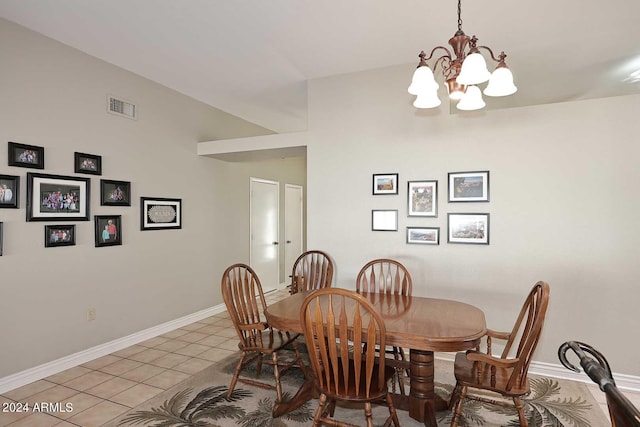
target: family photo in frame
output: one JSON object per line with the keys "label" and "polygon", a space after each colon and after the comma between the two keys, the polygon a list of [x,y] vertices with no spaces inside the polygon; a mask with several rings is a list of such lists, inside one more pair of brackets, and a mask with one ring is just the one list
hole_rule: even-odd
{"label": "family photo in frame", "polygon": [[44,169],[44,147],[30,145],[13,142],[8,142],[8,165],[13,166],[38,169]]}
{"label": "family photo in frame", "polygon": [[32,173],[27,173],[27,221],[89,221],[90,199],[90,179],[88,178]]}
{"label": "family photo in frame", "polygon": [[45,225],[44,231],[45,247],[72,246],[76,244],[75,233],[75,225]]}
{"label": "family photo in frame", "polygon": [[19,176],[5,175],[0,175],[0,208],[19,208],[18,198],[19,200],[19,188],[20,178]]}
{"label": "family photo in frame", "polygon": [[90,154],[75,152],[74,155],[74,173],[80,173],[98,175],[102,175],[102,157],[98,155],[94,155]]}
{"label": "family photo in frame", "polygon": [[102,247],[107,246],[122,245],[121,215],[94,215],[95,239],[95,247]]}

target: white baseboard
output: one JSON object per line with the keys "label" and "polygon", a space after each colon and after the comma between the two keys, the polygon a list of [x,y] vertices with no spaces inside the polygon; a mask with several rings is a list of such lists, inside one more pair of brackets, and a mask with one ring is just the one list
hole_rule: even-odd
{"label": "white baseboard", "polygon": [[55,360],[5,377],[0,378],[0,394],[55,374],[76,366],[123,349],[163,334],[222,312],[226,311],[226,307],[223,303],[162,324],[141,331]]}
{"label": "white baseboard", "polygon": [[[581,382],[589,384],[596,384],[583,372],[577,373],[566,368],[560,364],[553,364],[549,363],[532,361],[529,372],[533,374],[556,378],[564,379]],[[624,374],[620,374],[612,373],[617,387],[621,390],[625,390],[635,392],[640,392],[640,377]],[[436,353],[436,358],[444,360],[453,361],[456,353]]]}

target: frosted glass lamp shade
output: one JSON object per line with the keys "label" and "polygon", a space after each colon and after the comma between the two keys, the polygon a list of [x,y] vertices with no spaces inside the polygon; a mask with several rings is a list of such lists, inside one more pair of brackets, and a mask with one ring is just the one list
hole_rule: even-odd
{"label": "frosted glass lamp shade", "polygon": [[481,90],[476,86],[468,86],[465,94],[457,105],[457,109],[466,111],[477,110],[485,107],[485,103],[482,98]]}
{"label": "frosted glass lamp shade", "polygon": [[513,76],[509,68],[505,66],[499,66],[492,74],[488,84],[483,92],[485,95],[495,97],[511,95],[517,91],[517,87],[513,84]]}
{"label": "frosted glass lamp shade", "polygon": [[465,58],[462,64],[460,73],[456,79],[459,84],[466,85],[474,85],[486,82],[491,77],[491,73],[488,71],[485,59],[480,53],[472,53]]}
{"label": "frosted glass lamp shade", "polygon": [[409,94],[415,95],[419,95],[426,92],[435,91],[439,88],[439,86],[434,77],[432,70],[427,66],[419,66],[415,71],[413,75],[412,81],[408,89]]}
{"label": "frosted glass lamp shade", "polygon": [[425,109],[438,107],[441,103],[441,102],[437,94],[437,90],[432,90],[418,94],[413,104],[415,108]]}

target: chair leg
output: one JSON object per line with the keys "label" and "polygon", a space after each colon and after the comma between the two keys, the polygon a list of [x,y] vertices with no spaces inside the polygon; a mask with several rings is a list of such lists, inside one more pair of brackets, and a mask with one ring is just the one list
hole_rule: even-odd
{"label": "chair leg", "polygon": [[390,394],[387,393],[386,398],[386,402],[389,409],[390,415],[390,416],[384,426],[389,427],[392,421],[395,427],[400,427],[400,424],[398,419],[396,410],[393,403],[393,400]]}
{"label": "chair leg", "polygon": [[277,352],[273,352],[272,355],[273,366],[275,381],[277,397],[277,402],[281,402],[282,400],[282,389],[280,381],[280,375],[279,371],[278,362]]}
{"label": "chair leg", "polygon": [[264,354],[260,353],[261,354],[258,354],[256,370],[256,378],[260,377],[261,373],[262,366]]}
{"label": "chair leg", "polygon": [[521,427],[528,427],[528,422],[525,416],[523,404],[520,398],[516,397],[513,397],[513,400],[518,413],[520,424]]}
{"label": "chair leg", "polygon": [[460,385],[456,381],[456,385],[453,390],[448,404],[448,410],[453,410],[455,407],[459,399],[460,391]]}
{"label": "chair leg", "polygon": [[308,379],[308,375],[303,361],[296,342],[295,339],[292,343],[292,344],[300,370],[301,370],[305,379]]}
{"label": "chair leg", "polygon": [[243,365],[244,360],[247,354],[243,351],[240,358],[235,370],[235,371],[230,383],[229,388],[227,395],[227,398],[230,398],[237,382],[239,375]]}
{"label": "chair leg", "polygon": [[327,397],[324,393],[320,395],[318,407],[314,416],[313,423],[313,427],[319,427],[321,424],[321,419],[325,403],[326,403]]}
{"label": "chair leg", "polygon": [[457,427],[462,411],[464,400],[466,398],[467,392],[468,390],[466,386],[462,386],[460,390],[458,400],[456,404],[455,411],[454,415],[451,422],[451,427]]}
{"label": "chair leg", "polygon": [[372,412],[371,402],[365,402],[364,407],[366,422],[367,427],[373,427]]}

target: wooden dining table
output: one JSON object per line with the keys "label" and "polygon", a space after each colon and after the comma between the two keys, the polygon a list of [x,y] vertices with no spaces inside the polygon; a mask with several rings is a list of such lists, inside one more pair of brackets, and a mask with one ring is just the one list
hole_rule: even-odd
{"label": "wooden dining table", "polygon": [[[436,427],[435,411],[446,408],[446,403],[436,396],[434,388],[434,352],[454,352],[475,348],[486,331],[485,314],[478,308],[466,303],[443,299],[364,292],[360,294],[369,300],[384,320],[386,328],[386,344],[410,349],[410,390],[408,396],[394,395],[394,401],[398,409],[408,410],[411,417],[429,426]],[[302,291],[270,305],[265,310],[267,322],[274,328],[302,333],[303,329],[300,320],[300,309],[304,300],[312,291]],[[315,393],[312,380],[307,380],[291,400],[275,403],[273,411],[274,417],[278,417],[299,407],[313,397]]]}

